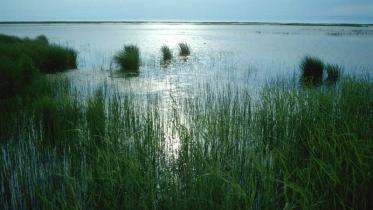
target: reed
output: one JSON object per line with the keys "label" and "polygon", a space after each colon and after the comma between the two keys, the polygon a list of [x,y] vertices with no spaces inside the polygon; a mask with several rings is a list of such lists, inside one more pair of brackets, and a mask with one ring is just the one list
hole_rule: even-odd
{"label": "reed", "polygon": [[0,51],[2,55],[15,60],[18,60],[20,56],[25,56],[29,57],[32,61],[34,65],[40,72],[47,73],[55,73],[77,68],[77,52],[70,48],[61,46],[54,44],[50,44],[48,40],[45,36],[39,36],[35,39],[31,39],[27,38],[23,39],[11,36],[0,35]]}
{"label": "reed", "polygon": [[[298,89],[295,84],[291,87],[271,84],[263,88],[256,99],[241,89],[226,88],[218,89],[208,88],[199,96],[179,100],[170,112],[163,113],[159,97],[146,97],[145,101],[136,99],[132,94],[107,94],[104,86],[87,99],[82,99],[77,92],[69,91],[64,83],[54,83],[53,93],[43,104],[43,119],[51,122],[37,129],[41,122],[35,117],[40,111],[26,112],[14,119],[19,125],[14,130],[6,143],[1,144],[0,167],[0,208],[5,209],[174,209],[367,209],[373,204],[370,198],[373,183],[370,172],[372,168],[371,152],[373,132],[371,126],[373,122],[372,116],[373,86],[370,78],[344,78],[340,82],[340,87],[329,86],[322,88]],[[48,146],[40,147],[38,143],[45,136],[54,137],[57,133],[61,142],[68,143],[53,147],[54,141]],[[178,142],[175,146],[168,144],[170,138]],[[53,121],[60,122],[52,129]],[[73,136],[64,134],[75,131]],[[177,147],[173,154],[169,149]]]}
{"label": "reed", "polygon": [[310,84],[312,85],[321,83],[323,79],[324,69],[324,65],[323,61],[318,58],[309,56],[306,56],[302,61],[300,65],[301,75],[301,81],[306,84]]}
{"label": "reed", "polygon": [[115,62],[120,66],[121,70],[125,72],[128,71],[138,71],[140,66],[141,61],[140,58],[140,51],[138,47],[134,45],[127,45],[129,46],[124,46],[123,50],[118,53],[114,58]]}
{"label": "reed", "polygon": [[164,45],[164,47],[163,45],[161,49],[162,55],[162,60],[163,62],[167,62],[171,61],[173,56],[172,57],[172,52],[170,48],[168,46]]}
{"label": "reed", "polygon": [[340,78],[341,73],[342,69],[339,65],[333,64],[327,64],[325,68],[327,73],[327,76],[326,81],[330,83],[336,83]]}
{"label": "reed", "polygon": [[190,55],[190,48],[188,44],[186,43],[179,43],[179,48],[180,50],[179,55],[182,56],[186,56]]}

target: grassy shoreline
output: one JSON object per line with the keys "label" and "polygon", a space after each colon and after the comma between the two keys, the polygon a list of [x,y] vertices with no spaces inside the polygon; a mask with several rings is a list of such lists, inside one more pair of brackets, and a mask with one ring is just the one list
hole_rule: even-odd
{"label": "grassy shoreline", "polygon": [[[182,98],[170,96],[169,106],[164,105],[160,93],[138,96],[131,91],[122,92],[105,83],[98,87],[84,86],[84,93],[74,87],[72,82],[62,76],[48,77],[42,74],[61,71],[76,63],[76,52],[70,49],[50,45],[46,37],[40,36],[35,39],[21,39],[14,37],[0,36],[5,43],[0,46],[5,55],[0,59],[0,85],[9,89],[1,89],[0,110],[0,209],[236,209],[371,209],[373,202],[370,198],[373,187],[373,160],[371,152],[373,148],[373,82],[369,75],[356,77],[341,74],[341,68],[334,64],[324,64],[322,60],[307,56],[300,65],[301,79],[295,77],[271,82],[253,93],[241,86],[219,84],[215,86],[200,84],[198,92]],[[140,70],[140,50],[135,46],[125,46],[114,59],[123,71]],[[180,55],[189,55],[188,44],[179,44]],[[164,47],[163,56],[172,60],[172,51]],[[324,80],[324,70],[328,76]]]}
{"label": "grassy shoreline", "polygon": [[[138,102],[130,95],[108,95],[103,87],[86,100],[81,100],[78,94],[68,88],[68,81],[56,81],[52,100],[46,103],[40,111],[25,111],[17,120],[13,140],[2,145],[0,158],[1,204],[4,209],[25,209],[29,208],[52,209],[277,209],[368,209],[372,204],[370,199],[372,184],[371,174],[373,169],[371,155],[373,133],[369,128],[372,124],[373,84],[370,78],[351,78],[345,77],[338,86],[300,89],[295,84],[292,88],[270,84],[262,89],[258,99],[254,101],[245,91],[228,88],[218,90],[206,89],[202,95],[175,102],[166,114],[161,111],[158,97],[150,97],[145,102]],[[176,148],[169,141],[177,142]]]}

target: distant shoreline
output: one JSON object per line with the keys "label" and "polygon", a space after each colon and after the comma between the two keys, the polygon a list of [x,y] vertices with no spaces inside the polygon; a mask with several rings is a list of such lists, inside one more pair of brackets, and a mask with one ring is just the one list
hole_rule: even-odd
{"label": "distant shoreline", "polygon": [[346,23],[300,23],[296,22],[292,23],[270,22],[232,22],[226,21],[228,22],[221,21],[217,22],[203,21],[0,21],[0,25],[11,24],[109,24],[107,23],[116,24],[183,24],[206,25],[273,25],[296,26],[336,26],[359,27],[364,27],[373,26],[373,24]]}

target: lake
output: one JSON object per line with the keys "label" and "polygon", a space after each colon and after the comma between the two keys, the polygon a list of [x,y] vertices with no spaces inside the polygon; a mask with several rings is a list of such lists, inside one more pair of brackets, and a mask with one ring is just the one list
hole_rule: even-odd
{"label": "lake", "polygon": [[[56,70],[58,59],[76,55],[59,48],[63,53],[49,58],[50,46],[43,37],[29,43],[25,40],[2,47],[5,56],[1,55],[0,102],[0,209],[250,209],[368,209],[371,204],[372,181],[373,115],[372,103],[373,99],[373,26],[366,27],[218,24],[103,23],[97,24],[0,24],[0,33],[33,38],[43,33],[51,42],[76,49],[78,53],[78,68],[46,76],[30,75],[33,60],[43,70]],[[339,82],[329,81],[305,87],[299,84],[300,63],[306,55],[316,56],[328,63],[340,65],[347,76]],[[138,74],[123,74],[113,62],[115,54],[127,44],[135,44],[140,48],[142,64]],[[173,51],[174,58],[169,65],[162,65],[160,48],[167,44]],[[191,48],[191,56],[179,57],[179,42],[187,42]],[[312,74],[322,73],[323,65],[315,60],[311,65]],[[30,56],[30,60],[21,55],[22,49]]]}
{"label": "lake", "polygon": [[[56,24],[0,24],[0,33],[25,37],[35,37],[42,34],[46,35],[52,42],[75,48],[78,52],[79,70],[66,73],[79,84],[95,86],[104,82],[117,84],[124,89],[134,89],[141,93],[164,93],[168,95],[171,91],[177,95],[181,95],[192,90],[198,90],[200,84],[220,85],[225,83],[255,88],[271,80],[284,77],[289,78],[298,73],[300,60],[307,55],[318,56],[326,62],[341,65],[345,73],[352,74],[372,74],[373,58],[373,27],[319,26],[311,26],[230,24],[201,24],[121,23],[79,23],[60,23]],[[115,73],[116,68],[112,61],[113,56],[126,44],[134,44],[140,47],[142,64],[139,75],[128,77]],[[161,54],[160,47],[166,44],[172,49],[175,58],[171,65],[167,67],[160,65]],[[179,42],[187,42],[191,47],[191,56],[186,60],[177,57]]]}

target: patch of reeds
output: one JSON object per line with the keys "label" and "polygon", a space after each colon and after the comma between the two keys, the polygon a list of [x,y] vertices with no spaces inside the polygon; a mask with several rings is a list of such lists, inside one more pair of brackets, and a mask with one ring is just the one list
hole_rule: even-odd
{"label": "patch of reeds", "polygon": [[324,69],[324,62],[320,59],[315,57],[307,56],[302,60],[302,61],[300,65],[301,75],[301,81],[306,84],[319,84],[321,83],[323,79]]}
{"label": "patch of reeds", "polygon": [[179,55],[182,56],[186,56],[190,55],[190,48],[188,44],[184,42],[185,43],[179,43],[179,48],[180,50]]}
{"label": "patch of reeds", "polygon": [[342,69],[339,65],[335,64],[327,64],[325,68],[327,73],[326,83],[327,82],[332,83],[336,83],[339,79],[341,75]]}
{"label": "patch of reeds", "polygon": [[0,98],[7,99],[18,97],[17,101],[25,101],[40,96],[44,90],[44,78],[41,73],[55,73],[61,71],[67,70],[72,68],[76,68],[76,63],[77,55],[74,50],[49,43],[48,39],[44,36],[39,36],[34,39],[25,38],[23,39],[16,37],[4,35],[0,35]]}
{"label": "patch of reeds", "polygon": [[124,46],[123,50],[120,51],[114,58],[115,62],[120,66],[121,70],[125,72],[128,71],[138,71],[141,63],[140,56],[140,51],[138,47],[134,45],[127,45],[129,46]]}
{"label": "patch of reeds", "polygon": [[171,61],[172,57],[173,57],[172,52],[170,48],[168,46],[164,45],[164,47],[163,45],[161,49],[162,55],[162,60],[163,62],[167,62]]}
{"label": "patch of reeds", "polygon": [[28,56],[32,61],[34,65],[40,72],[47,73],[54,73],[77,68],[77,55],[76,51],[70,48],[61,46],[54,44],[50,44],[48,40],[45,36],[39,36],[35,39],[31,39],[27,38],[23,39],[15,37],[3,35],[0,35],[0,51],[2,56],[6,56],[17,61],[20,56]]}
{"label": "patch of reeds", "polygon": [[[169,120],[162,111],[157,97],[149,97],[137,103],[133,95],[108,95],[103,92],[104,88],[87,99],[75,96],[69,100],[60,97],[66,90],[56,83],[53,103],[49,98],[42,102],[42,123],[36,116],[38,111],[26,113],[15,118],[19,127],[11,127],[13,136],[1,146],[0,165],[0,209],[49,209],[59,207],[66,209],[84,208],[91,209],[276,209],[367,209],[373,204],[371,198],[372,181],[370,173],[373,169],[371,162],[372,115],[373,85],[369,78],[343,78],[338,89],[333,87],[299,90],[295,85],[290,88],[276,85],[269,85],[261,90],[261,94],[254,100],[244,91],[230,88],[216,89],[206,89],[200,96],[187,99],[177,99],[181,107],[174,107]],[[41,149],[37,142],[43,137],[57,135],[59,141],[70,143],[56,149],[53,145],[56,141],[47,141],[52,145]],[[169,138],[176,140],[177,144],[168,144]],[[70,132],[77,132],[73,137],[65,134]],[[177,151],[173,154],[169,149],[177,147]],[[64,127],[68,122],[72,122],[70,127]],[[41,123],[42,129],[36,129]]]}

